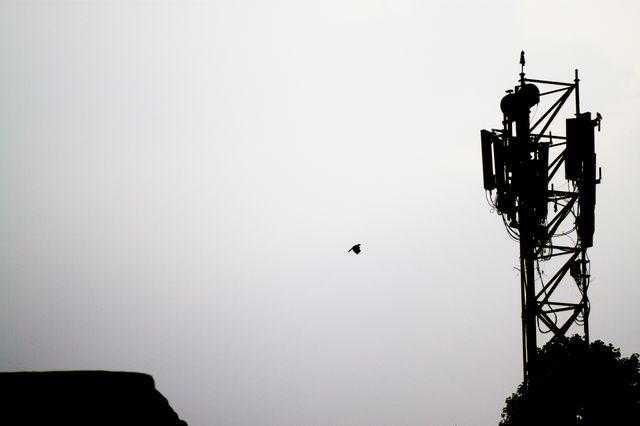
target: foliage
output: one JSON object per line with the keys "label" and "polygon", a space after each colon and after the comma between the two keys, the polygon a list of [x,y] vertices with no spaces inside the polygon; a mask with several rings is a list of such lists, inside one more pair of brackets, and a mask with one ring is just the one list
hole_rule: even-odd
{"label": "foliage", "polygon": [[522,383],[515,393],[508,397],[501,417],[500,426],[559,425],[567,426],[576,425],[586,426],[619,425],[640,425],[640,365],[638,353],[626,358],[621,357],[620,350],[599,340],[589,344],[581,337],[576,335],[570,338],[556,340],[545,345],[538,353],[538,369],[532,376],[531,383],[527,389]]}

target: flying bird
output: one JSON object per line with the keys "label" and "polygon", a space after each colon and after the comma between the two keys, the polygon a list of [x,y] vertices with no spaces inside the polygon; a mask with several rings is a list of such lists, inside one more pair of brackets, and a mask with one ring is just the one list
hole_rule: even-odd
{"label": "flying bird", "polygon": [[347,252],[349,252],[353,251],[356,255],[360,253],[361,250],[360,247],[361,244],[356,244]]}

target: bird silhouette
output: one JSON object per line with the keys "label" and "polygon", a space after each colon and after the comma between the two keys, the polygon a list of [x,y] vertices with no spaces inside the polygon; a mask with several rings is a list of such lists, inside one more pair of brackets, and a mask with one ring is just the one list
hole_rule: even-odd
{"label": "bird silhouette", "polygon": [[347,252],[349,252],[353,251],[356,255],[360,253],[361,250],[360,247],[361,244],[356,244]]}

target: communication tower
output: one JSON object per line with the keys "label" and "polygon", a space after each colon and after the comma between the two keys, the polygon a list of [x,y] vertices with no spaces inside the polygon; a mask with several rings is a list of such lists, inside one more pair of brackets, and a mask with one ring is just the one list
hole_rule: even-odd
{"label": "communication tower", "polygon": [[[525,60],[523,51],[520,58],[521,70],[519,83],[502,98],[500,105],[503,116],[502,129],[481,130],[481,141],[484,188],[488,192],[490,203],[502,218],[509,235],[519,242],[524,382],[528,385],[536,366],[537,344],[538,333],[550,336],[549,341],[565,336],[572,326],[581,327],[586,340],[589,341],[588,321],[590,306],[587,294],[590,278],[590,262],[586,250],[592,246],[595,223],[596,186],[601,180],[601,169],[596,174],[595,127],[599,130],[602,117],[598,112],[594,118],[590,112],[581,112],[580,107],[578,70],[572,82],[560,82],[526,78],[524,71]],[[575,101],[575,114],[565,120],[564,134],[552,134],[554,121],[572,96]]]}

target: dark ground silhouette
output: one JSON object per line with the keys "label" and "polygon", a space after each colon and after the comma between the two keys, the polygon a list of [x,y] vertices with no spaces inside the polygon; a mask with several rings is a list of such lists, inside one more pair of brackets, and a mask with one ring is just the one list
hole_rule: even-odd
{"label": "dark ground silhouette", "polygon": [[147,374],[126,372],[90,371],[57,371],[53,372],[24,372],[0,373],[0,425],[20,425],[136,425],[187,426],[173,410],[164,396],[156,390],[153,378]]}

